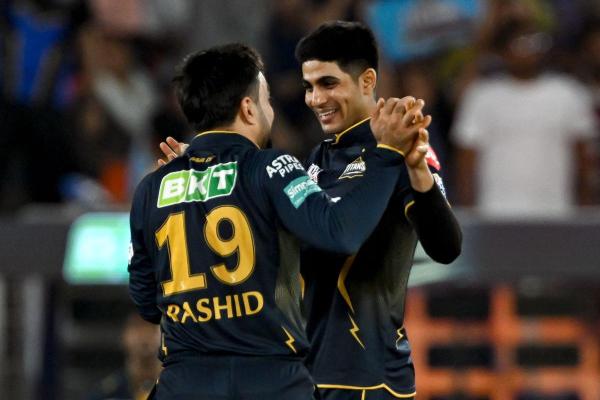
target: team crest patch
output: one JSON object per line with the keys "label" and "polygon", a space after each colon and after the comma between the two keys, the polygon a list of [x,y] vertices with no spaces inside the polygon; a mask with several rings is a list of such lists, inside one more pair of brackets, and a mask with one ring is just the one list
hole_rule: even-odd
{"label": "team crest patch", "polygon": [[366,169],[366,164],[361,156],[354,160],[354,161],[347,165],[344,171],[338,179],[351,179],[357,177],[363,176]]}
{"label": "team crest patch", "polygon": [[291,202],[296,209],[300,207],[300,206],[310,194],[323,190],[313,181],[309,177],[305,175],[297,178],[292,181],[284,188],[284,192],[289,198]]}
{"label": "team crest patch", "polygon": [[181,203],[188,202],[205,201],[214,198],[230,195],[235,186],[237,177],[237,162],[230,162],[211,166],[204,171],[188,170],[183,170],[170,173],[162,178],[158,197],[157,206],[159,208]]}
{"label": "team crest patch", "polygon": [[313,164],[310,165],[307,171],[308,174],[311,179],[316,183],[318,183],[318,175],[324,170],[317,165],[313,163]]}

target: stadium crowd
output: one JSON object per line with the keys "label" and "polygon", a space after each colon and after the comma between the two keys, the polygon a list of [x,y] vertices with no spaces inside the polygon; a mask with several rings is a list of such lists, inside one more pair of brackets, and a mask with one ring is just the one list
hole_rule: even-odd
{"label": "stadium crowd", "polygon": [[271,145],[301,157],[324,137],[305,104],[299,66],[292,55],[298,39],[325,20],[361,20],[373,28],[382,48],[378,95],[383,97],[411,95],[427,100],[426,111],[432,115],[431,142],[441,160],[453,204],[478,207],[483,212],[494,214],[565,213],[577,205],[600,204],[599,124],[600,120],[600,3],[593,0],[386,1],[382,0],[254,0],[250,8],[245,0],[149,0],[8,0],[1,2],[0,83],[0,142],[4,153],[0,161],[0,212],[9,214],[32,203],[66,203],[89,209],[113,207],[126,209],[134,187],[145,174],[156,166],[159,142],[169,135],[187,141],[193,133],[178,112],[171,85],[174,68],[189,51],[239,40],[256,47],[265,57],[277,117]]}

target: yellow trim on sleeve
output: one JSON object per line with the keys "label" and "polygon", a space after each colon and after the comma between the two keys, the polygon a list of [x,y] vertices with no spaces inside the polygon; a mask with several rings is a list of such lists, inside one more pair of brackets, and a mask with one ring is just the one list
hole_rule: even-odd
{"label": "yellow trim on sleeve", "polygon": [[406,155],[402,151],[392,146],[391,146],[384,144],[378,144],[377,147],[380,148],[384,148],[395,152],[398,153],[404,157]]}
{"label": "yellow trim on sleeve", "polygon": [[414,398],[417,393],[416,391],[409,394],[405,394],[397,393],[384,383],[374,386],[367,387],[357,386],[353,386],[330,384],[317,384],[318,389],[331,389],[354,390],[359,390],[363,391],[384,389],[388,391],[391,395],[397,398]]}
{"label": "yellow trim on sleeve", "polygon": [[408,210],[416,203],[414,202],[416,201],[412,200],[405,206],[404,213],[407,218],[408,218]]}
{"label": "yellow trim on sleeve", "polygon": [[360,121],[349,127],[340,133],[335,135],[335,139],[333,143],[333,144],[337,144],[343,135],[345,134],[357,126],[365,122],[366,121],[371,119],[371,116]]}

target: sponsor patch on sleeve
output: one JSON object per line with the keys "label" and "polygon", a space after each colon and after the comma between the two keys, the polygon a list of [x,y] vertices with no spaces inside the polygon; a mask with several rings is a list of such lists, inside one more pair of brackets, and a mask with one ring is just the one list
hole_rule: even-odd
{"label": "sponsor patch on sleeve", "polygon": [[276,176],[284,177],[289,173],[296,170],[304,170],[304,168],[298,159],[290,155],[284,154],[274,159],[270,164],[266,166],[266,171],[270,179]]}
{"label": "sponsor patch on sleeve", "polygon": [[443,181],[443,180],[439,174],[435,173],[433,173],[433,176],[436,183],[444,197],[447,198],[446,191]]}
{"label": "sponsor patch on sleeve", "polygon": [[300,206],[310,194],[323,190],[313,181],[307,176],[302,176],[295,179],[288,184],[283,190],[290,200],[292,204],[297,210]]}

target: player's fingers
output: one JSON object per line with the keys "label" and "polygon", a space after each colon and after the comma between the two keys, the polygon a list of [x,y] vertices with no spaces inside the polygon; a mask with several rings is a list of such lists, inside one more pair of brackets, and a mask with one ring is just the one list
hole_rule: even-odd
{"label": "player's fingers", "polygon": [[159,145],[160,150],[162,151],[164,155],[168,157],[169,155],[173,154],[177,155],[176,154],[172,148],[165,142],[161,142]]}
{"label": "player's fingers", "polygon": [[422,110],[425,104],[425,103],[422,99],[418,99],[412,108],[410,108],[404,116],[402,122],[405,126],[409,126],[413,124],[417,115],[422,114]]}
{"label": "player's fingers", "polygon": [[177,140],[170,136],[166,138],[166,143],[176,152],[179,150],[180,144]]}
{"label": "player's fingers", "polygon": [[172,153],[168,155],[167,154],[167,158],[169,162],[173,160],[178,157],[176,154]]}
{"label": "player's fingers", "polygon": [[166,162],[162,159],[158,159],[157,162],[158,166],[160,167],[166,165]]}
{"label": "player's fingers", "polygon": [[406,113],[407,107],[408,102],[404,101],[401,100],[403,99],[399,99],[395,104],[392,113],[397,115],[401,117]]}
{"label": "player's fingers", "polygon": [[404,108],[404,113],[405,113],[415,105],[416,99],[412,96],[406,96],[402,98],[401,97],[400,102],[403,104]]}
{"label": "player's fingers", "polygon": [[386,100],[385,105],[383,109],[383,114],[391,115],[392,114],[395,107],[398,103],[401,100],[397,98],[390,98]]}
{"label": "player's fingers", "polygon": [[429,143],[429,133],[427,129],[425,128],[420,128],[418,137],[421,144],[425,144]]}
{"label": "player's fingers", "polygon": [[418,143],[416,147],[417,152],[421,153],[423,157],[424,156],[425,156],[429,149],[429,134],[426,128],[420,128],[419,130]]}
{"label": "player's fingers", "polygon": [[429,127],[432,121],[432,116],[430,115],[426,115],[421,123],[421,125],[424,129],[425,128]]}
{"label": "player's fingers", "polygon": [[385,106],[385,101],[383,98],[379,98],[377,101],[375,110],[374,111],[372,116],[372,120],[377,121],[380,116],[384,106]]}

